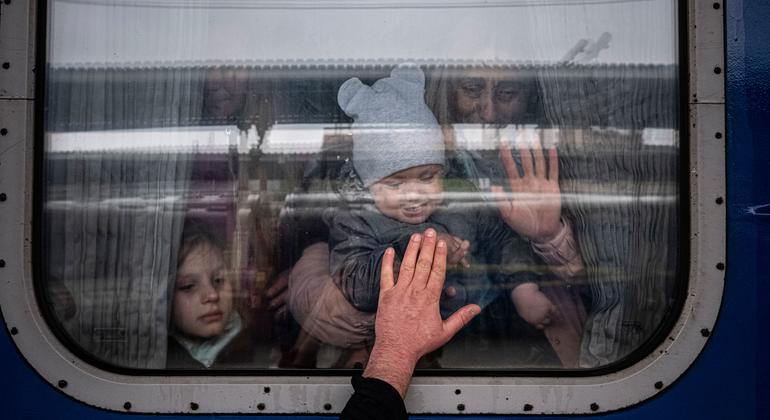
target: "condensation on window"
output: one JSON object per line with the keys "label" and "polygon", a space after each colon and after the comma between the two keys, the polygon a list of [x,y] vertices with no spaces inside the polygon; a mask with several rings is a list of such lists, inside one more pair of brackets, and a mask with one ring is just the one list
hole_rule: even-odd
{"label": "condensation on window", "polygon": [[442,317],[468,303],[480,304],[484,311],[446,346],[422,358],[417,369],[509,370],[598,368],[625,360],[653,338],[672,316],[683,284],[680,158],[680,104],[677,2],[671,0],[607,1],[566,0],[530,1],[317,2],[163,1],[55,1],[49,2],[43,196],[41,297],[60,336],[85,357],[120,368],[182,370],[355,368],[365,365],[372,346],[382,252],[391,245],[400,253],[409,234],[433,227],[450,246],[450,265],[441,302]]}

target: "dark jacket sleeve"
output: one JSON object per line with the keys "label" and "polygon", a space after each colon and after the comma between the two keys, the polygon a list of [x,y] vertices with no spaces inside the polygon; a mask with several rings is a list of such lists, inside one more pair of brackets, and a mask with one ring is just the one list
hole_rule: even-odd
{"label": "dark jacket sleeve", "polygon": [[334,281],[350,303],[358,310],[366,312],[375,312],[378,304],[380,277],[380,269],[385,250],[390,246],[394,246],[398,256],[402,254],[404,245],[400,243],[408,241],[408,234],[405,235],[407,239],[394,244],[381,242],[378,238],[376,227],[371,225],[379,220],[375,217],[366,217],[357,212],[340,212],[333,218],[330,229],[330,268]]}
{"label": "dark jacket sleeve", "polygon": [[355,391],[340,415],[340,420],[357,420],[361,419],[376,420],[403,420],[407,419],[407,415],[404,403],[396,389],[386,382],[375,378],[362,378],[359,374],[352,378],[352,383]]}

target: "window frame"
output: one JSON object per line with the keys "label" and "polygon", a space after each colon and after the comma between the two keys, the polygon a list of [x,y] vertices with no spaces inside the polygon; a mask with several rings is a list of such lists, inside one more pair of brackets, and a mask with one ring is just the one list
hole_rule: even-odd
{"label": "window frame", "polygon": [[[40,172],[34,163],[43,161],[38,141],[43,135],[42,113],[39,109],[43,92],[42,73],[45,63],[47,5],[45,1],[3,3],[0,18],[0,46],[12,39],[18,48],[0,48],[1,61],[11,63],[0,83],[0,117],[9,134],[0,137],[0,192],[7,196],[0,204],[0,260],[0,307],[6,326],[23,357],[46,381],[78,401],[108,410],[150,413],[216,413],[327,414],[340,412],[352,391],[349,376],[330,375],[304,376],[226,376],[130,375],[103,370],[82,360],[62,343],[47,324],[37,300],[33,279],[35,255],[35,220],[40,200],[35,200],[34,176]],[[689,220],[689,255],[689,280],[679,317],[664,339],[651,352],[630,366],[604,374],[588,376],[573,375],[510,377],[471,376],[415,376],[405,402],[410,413],[471,414],[590,414],[616,410],[639,403],[665,390],[690,367],[707,343],[721,306],[726,256],[724,46],[723,8],[691,0],[680,3],[681,34],[684,38],[682,60],[682,84],[687,86],[681,124],[689,150],[682,150],[689,180],[681,179],[681,184],[689,183],[689,200],[681,202],[683,220]]]}

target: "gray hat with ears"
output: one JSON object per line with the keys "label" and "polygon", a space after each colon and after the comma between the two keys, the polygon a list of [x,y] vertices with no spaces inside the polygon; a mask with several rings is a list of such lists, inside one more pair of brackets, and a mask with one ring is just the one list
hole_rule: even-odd
{"label": "gray hat with ears", "polygon": [[354,119],[353,130],[353,166],[366,187],[394,173],[417,166],[433,164],[444,165],[444,145],[442,132],[435,117],[425,103],[424,96],[425,76],[417,66],[402,64],[393,69],[390,76],[379,80],[370,87],[364,84],[357,78],[348,79],[338,90],[338,102],[343,111]]}

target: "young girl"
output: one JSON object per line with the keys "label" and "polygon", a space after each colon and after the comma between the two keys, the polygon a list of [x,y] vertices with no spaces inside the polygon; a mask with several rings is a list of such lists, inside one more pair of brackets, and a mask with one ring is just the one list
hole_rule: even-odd
{"label": "young girl", "polygon": [[234,303],[234,282],[227,274],[223,243],[201,224],[189,222],[185,224],[178,259],[177,272],[173,290],[173,310],[167,354],[167,368],[214,368],[253,367],[254,357],[254,339],[251,327],[247,328]]}

